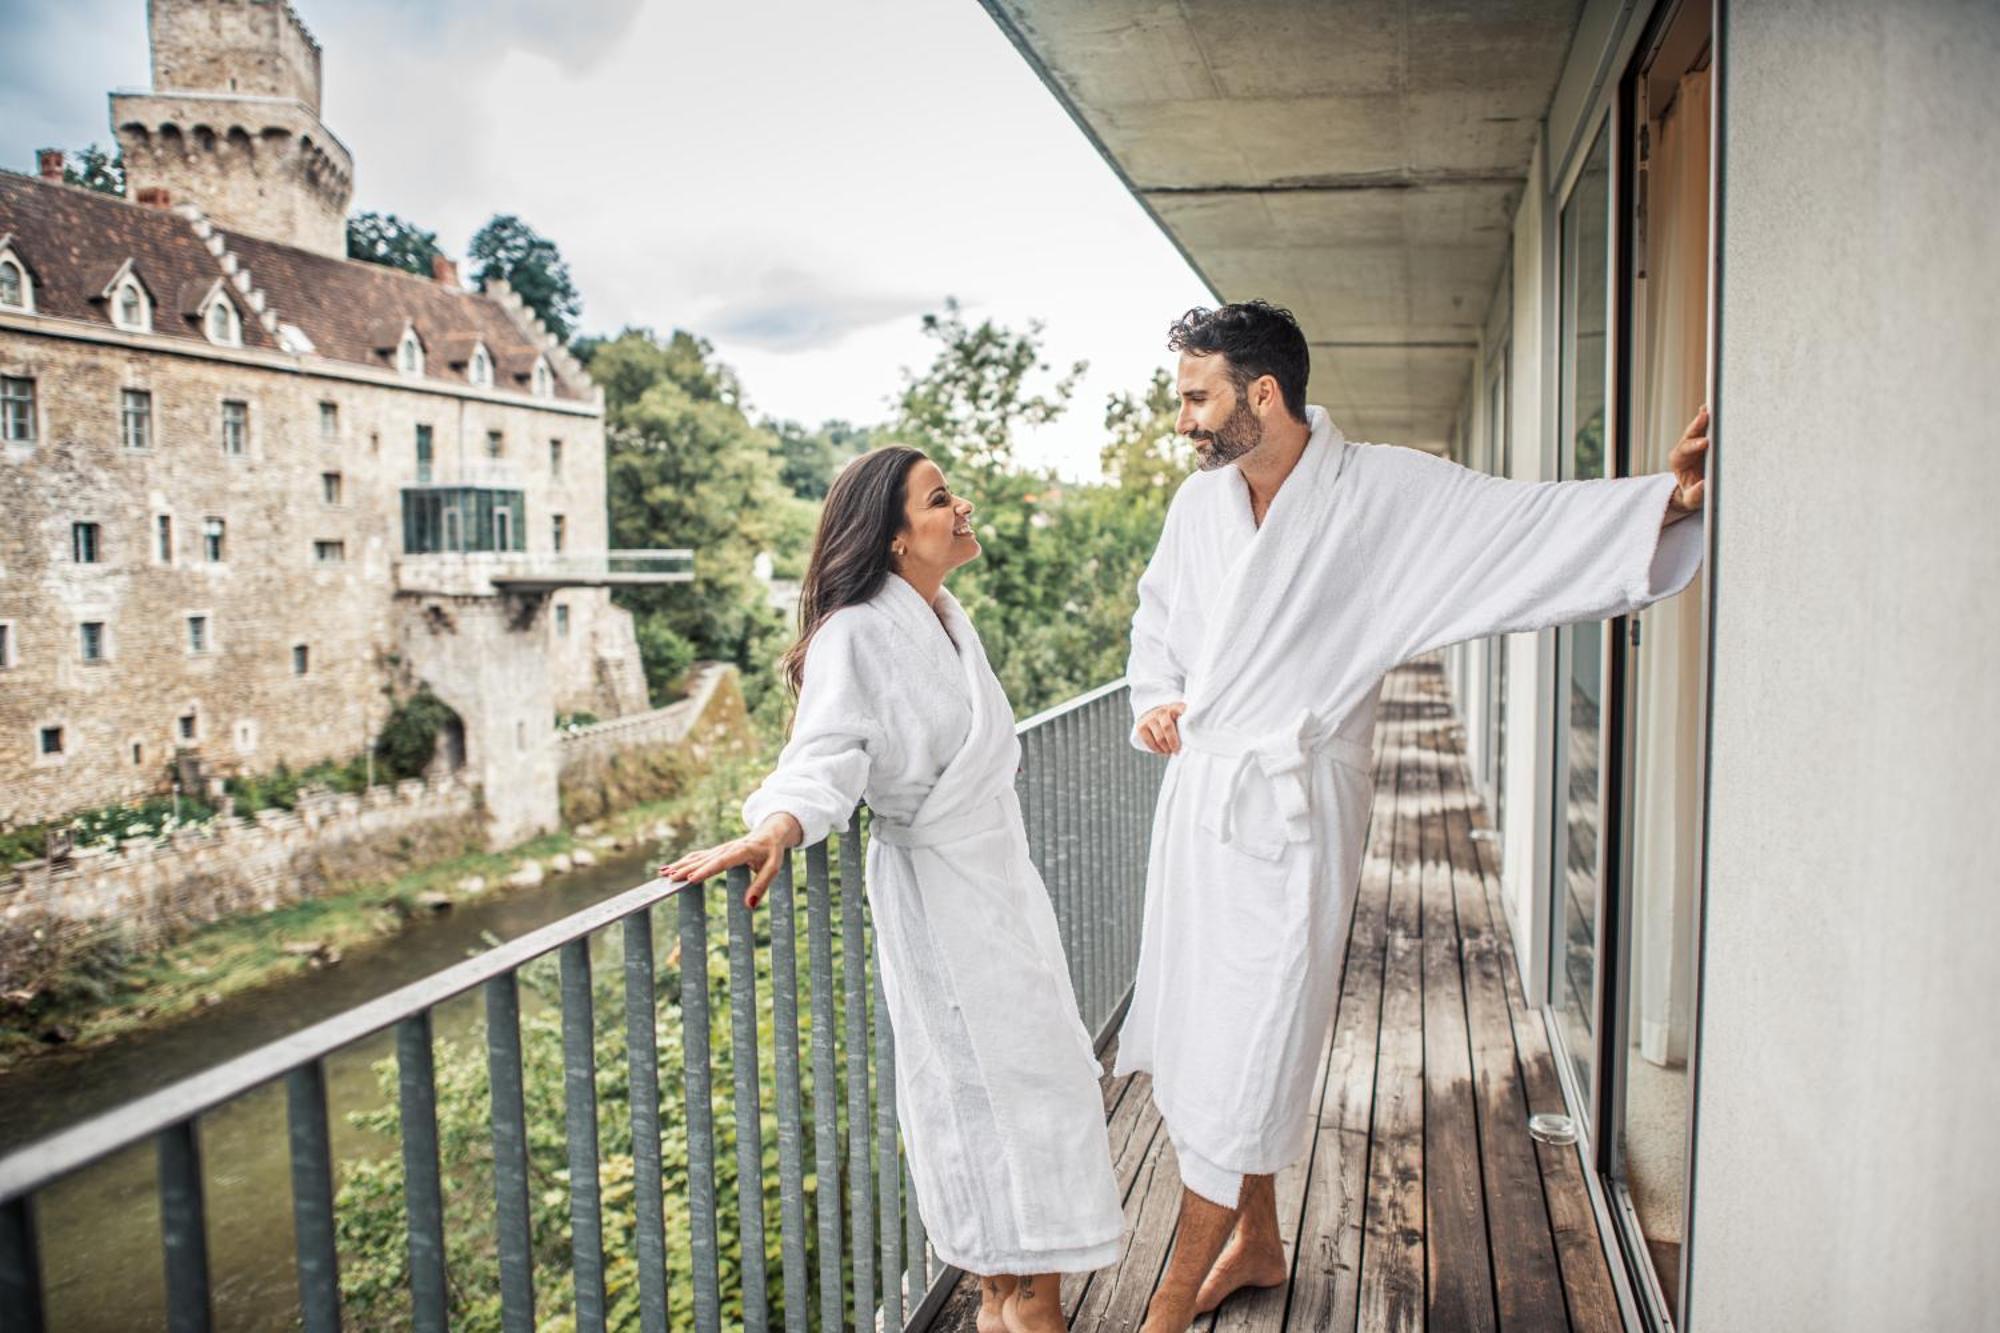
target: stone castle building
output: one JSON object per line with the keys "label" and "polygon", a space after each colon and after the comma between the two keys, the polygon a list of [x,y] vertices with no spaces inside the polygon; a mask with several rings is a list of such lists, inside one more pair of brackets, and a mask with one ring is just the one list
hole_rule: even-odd
{"label": "stone castle building", "polygon": [[320,48],[283,0],[149,0],[154,91],[112,96],[112,123],[127,169],[126,199],[62,184],[61,154],[44,153],[39,178],[0,171],[0,828],[158,791],[180,757],[215,776],[354,756],[369,742],[397,694],[426,682],[463,720],[452,747],[483,791],[493,841],[509,842],[555,822],[558,711],[618,716],[647,706],[629,615],[609,604],[609,585],[688,576],[608,554],[602,392],[504,284],[467,292],[446,263],[431,280],[342,257],[352,157],[320,120]]}

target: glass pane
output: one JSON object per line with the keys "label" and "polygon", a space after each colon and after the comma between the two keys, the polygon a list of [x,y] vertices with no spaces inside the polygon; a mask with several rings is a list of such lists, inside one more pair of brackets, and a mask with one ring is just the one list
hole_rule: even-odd
{"label": "glass pane", "polygon": [[[1566,715],[1565,760],[1556,791],[1559,823],[1552,1000],[1579,1087],[1588,1099],[1593,1095],[1601,876],[1599,868],[1604,627],[1590,624],[1559,630],[1560,683]],[[1579,479],[1605,476],[1606,353],[1609,246],[1609,128],[1601,129],[1562,216],[1561,375],[1562,476]]]}

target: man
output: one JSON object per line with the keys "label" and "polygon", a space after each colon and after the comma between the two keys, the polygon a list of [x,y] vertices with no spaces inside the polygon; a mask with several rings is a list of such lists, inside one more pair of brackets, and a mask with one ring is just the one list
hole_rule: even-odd
{"label": "man", "polygon": [[1347,443],[1321,408],[1306,406],[1307,342],[1288,312],[1253,302],[1191,311],[1173,326],[1168,346],[1178,352],[1179,431],[1194,441],[1201,467],[1178,491],[1140,587],[1128,670],[1138,746],[1172,756],[1155,811],[1138,977],[1118,1045],[1117,1073],[1146,1070],[1180,1164],[1184,1193],[1174,1253],[1147,1312],[1147,1333],[1177,1333],[1240,1287],[1277,1285],[1289,1276],[1276,1217],[1273,1177],[1310,1145],[1310,1082],[1337,1000],[1343,908],[1355,890],[1372,796],[1371,739],[1383,676],[1402,662],[1456,641],[1625,614],[1684,587],[1699,565],[1702,525],[1679,523],[1703,504],[1707,412],[1697,414],[1660,477],[1534,484],[1489,477],[1410,449]]}

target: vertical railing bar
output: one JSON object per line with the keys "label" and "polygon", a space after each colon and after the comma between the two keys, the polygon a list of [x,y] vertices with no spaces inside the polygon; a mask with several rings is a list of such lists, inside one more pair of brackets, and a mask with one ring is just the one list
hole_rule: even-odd
{"label": "vertical railing bar", "polygon": [[7,1200],[0,1204],[0,1324],[13,1333],[43,1333],[46,1321],[32,1195]]}
{"label": "vertical railing bar", "polygon": [[158,1131],[156,1143],[167,1300],[167,1328],[173,1333],[206,1333],[213,1323],[198,1128],[195,1120],[183,1120]]}
{"label": "vertical railing bar", "polygon": [[714,1123],[711,1085],[706,903],[706,885],[693,885],[679,891],[680,991],[683,1034],[683,1066],[688,1152],[688,1202],[695,1328],[701,1333],[720,1333],[719,1264],[714,1156]]}
{"label": "vertical railing bar", "polygon": [[575,1317],[579,1333],[601,1333],[605,1326],[605,1293],[601,1195],[599,1174],[594,1022],[589,940],[587,936],[565,942],[560,949],[561,1020],[564,1054],[564,1114],[568,1157],[572,1263],[575,1297]]}
{"label": "vertical railing bar", "polygon": [[823,840],[806,849],[808,930],[812,998],[815,1144],[815,1206],[817,1214],[820,1263],[820,1328],[835,1333],[842,1327],[845,1296],[842,1255],[841,1159],[838,1117],[837,1042],[841,1019],[839,994],[833,983],[831,892],[827,843]]}
{"label": "vertical railing bar", "polygon": [[412,1327],[419,1333],[446,1333],[447,1304],[431,1010],[425,1009],[397,1023],[397,1059],[412,1309]]}
{"label": "vertical railing bar", "polygon": [[873,983],[874,987],[877,1097],[877,1142],[882,1291],[885,1329],[902,1329],[903,1277],[898,1122],[896,1105],[894,1040],[882,986],[878,934]]}
{"label": "vertical railing bar", "polygon": [[871,1175],[869,1094],[868,947],[864,917],[864,874],[858,810],[840,841],[843,971],[846,1006],[849,1128],[849,1176],[855,1328],[859,1330],[875,1328],[874,1220]]}
{"label": "vertical railing bar", "polygon": [[902,1183],[905,1224],[905,1263],[908,1276],[906,1306],[906,1318],[921,1305],[929,1284],[929,1278],[925,1249],[926,1233],[916,1200],[909,1162],[905,1156],[902,1169]]}
{"label": "vertical railing bar", "polygon": [[[1068,744],[1063,778],[1069,795],[1067,804],[1070,817],[1065,840],[1069,870],[1067,896],[1080,924],[1079,966],[1081,973],[1080,995],[1089,996],[1091,978],[1089,966],[1095,933],[1084,898],[1087,877],[1083,872],[1084,775],[1082,769],[1083,742],[1080,718],[1073,712],[1064,716],[1064,728]],[[1082,1002],[1087,1011],[1094,1010],[1094,1004],[1087,998]]]}
{"label": "vertical railing bar", "polygon": [[669,1315],[664,1232],[663,1170],[661,1156],[660,1095],[656,1025],[658,996],[654,962],[654,936],[651,909],[646,907],[623,919],[626,1038],[628,1061],[630,1119],[633,1145],[636,1233],[642,1333],[666,1333]]}
{"label": "vertical railing bar", "polygon": [[780,1186],[780,1223],[785,1325],[789,1333],[806,1333],[810,1323],[806,1237],[799,1026],[796,898],[791,855],[786,853],[770,897],[771,968],[773,983],[773,1031]]}
{"label": "vertical railing bar", "polygon": [[727,893],[731,1024],[742,1306],[745,1329],[765,1329],[769,1322],[764,1232],[761,1100],[758,1064],[755,965],[750,909],[743,902],[749,880],[749,870],[740,866],[729,870]]}
{"label": "vertical railing bar", "polygon": [[1082,944],[1082,920],[1074,901],[1067,832],[1073,817],[1073,805],[1064,798],[1066,792],[1073,797],[1074,787],[1068,785],[1067,766],[1069,747],[1065,717],[1059,716],[1049,723],[1053,753],[1051,766],[1051,794],[1054,810],[1053,851],[1056,873],[1049,886],[1061,921],[1073,990],[1080,994],[1083,989],[1083,977],[1080,967]]}
{"label": "vertical railing bar", "polygon": [[287,1117],[299,1293],[303,1327],[307,1333],[337,1333],[341,1325],[339,1288],[334,1220],[334,1194],[323,1062],[315,1060],[294,1069],[287,1075]]}
{"label": "vertical railing bar", "polygon": [[517,973],[511,970],[484,983],[493,1146],[497,1242],[503,1333],[533,1333],[535,1326],[532,1246]]}
{"label": "vertical railing bar", "polygon": [[1089,860],[1091,916],[1094,923],[1095,943],[1092,957],[1095,970],[1092,1028],[1097,1025],[1106,1007],[1105,995],[1108,988],[1110,919],[1104,909],[1106,900],[1109,792],[1103,731],[1106,700],[1100,699],[1089,706],[1087,725],[1090,741],[1086,790],[1091,810]]}

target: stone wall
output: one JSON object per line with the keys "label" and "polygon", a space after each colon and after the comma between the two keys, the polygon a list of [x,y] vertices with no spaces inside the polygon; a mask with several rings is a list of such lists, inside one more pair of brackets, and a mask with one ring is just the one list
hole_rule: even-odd
{"label": "stone wall", "polygon": [[565,823],[592,822],[620,809],[673,794],[694,773],[706,769],[720,748],[748,744],[747,716],[737,669],[731,664],[710,664],[697,669],[689,697],[666,707],[559,734],[561,811]]}
{"label": "stone wall", "polygon": [[[155,791],[176,748],[192,749],[211,773],[259,772],[355,755],[382,722],[400,634],[395,566],[401,555],[401,489],[416,482],[416,428],[432,428],[437,482],[506,485],[525,492],[527,552],[552,555],[552,515],[566,514],[568,550],[602,550],[606,539],[602,421],[595,410],[494,392],[394,384],[242,352],[165,350],[157,337],[42,337],[0,317],[0,372],[37,381],[44,423],[37,445],[0,450],[0,621],[10,624],[10,660],[0,664],[0,824],[25,824]],[[628,672],[637,670],[628,618],[602,589],[570,588],[556,593],[538,622],[556,707],[611,712],[594,655],[616,649]],[[130,387],[152,393],[153,437],[144,451],[120,441],[120,392]],[[232,456],[221,447],[222,400],[248,402],[248,449]],[[99,563],[72,559],[72,523],[98,524]],[[105,625],[105,661],[81,661],[78,626],[88,620]],[[223,560],[206,560],[202,529],[211,517],[224,521]],[[64,727],[63,753],[40,757],[36,737],[43,726]],[[187,617],[207,616],[206,651],[191,652]],[[341,542],[340,563],[319,563],[314,543]],[[487,458],[487,432],[501,433],[504,456]],[[158,524],[169,519],[171,546],[162,557]],[[306,648],[305,673],[295,671],[294,646]],[[473,700],[453,698],[471,726]],[[330,429],[322,429],[321,403],[333,404]],[[563,441],[559,468],[549,442]],[[331,501],[325,474],[339,478]]]}
{"label": "stone wall", "polygon": [[63,867],[32,861],[0,874],[0,991],[21,986],[64,955],[102,940],[115,940],[131,950],[157,949],[197,927],[226,917],[270,910],[320,895],[342,884],[384,879],[418,864],[455,856],[482,841],[483,816],[473,788],[449,778],[375,787],[363,795],[304,796],[295,811],[266,810],[249,819],[228,817],[160,839],[133,838],[115,852],[80,853]]}

